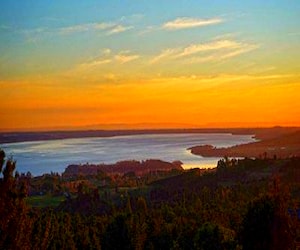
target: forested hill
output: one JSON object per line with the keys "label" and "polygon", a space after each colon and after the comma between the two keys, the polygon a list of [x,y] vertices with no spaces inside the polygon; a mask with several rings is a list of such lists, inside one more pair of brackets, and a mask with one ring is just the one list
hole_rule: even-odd
{"label": "forested hill", "polygon": [[93,164],[73,165],[69,165],[65,170],[63,174],[64,177],[85,176],[92,175],[96,175],[100,172],[103,172],[107,174],[116,175],[116,174],[121,175],[132,172],[136,175],[144,175],[151,172],[164,171],[171,171],[172,169],[183,170],[181,166],[183,164],[178,161],[171,163],[159,160],[152,160],[138,161],[132,160],[130,161],[121,161],[114,164],[101,164],[97,165]]}
{"label": "forested hill", "polygon": [[[266,185],[274,176],[280,178],[282,183],[291,187],[298,186],[296,193],[300,200],[300,158],[280,159],[244,159],[240,160],[234,159],[230,159],[226,157],[226,158],[219,160],[217,168],[204,171],[199,169],[194,169],[188,170],[181,174],[164,179],[156,181],[151,184],[155,192],[168,193],[163,200],[163,202],[174,199],[173,193],[182,192],[186,194],[192,195],[205,187],[214,190],[218,188],[230,188],[242,185],[246,190],[248,185],[249,186],[253,185],[262,186]],[[259,192],[262,190],[257,190],[255,191]]]}

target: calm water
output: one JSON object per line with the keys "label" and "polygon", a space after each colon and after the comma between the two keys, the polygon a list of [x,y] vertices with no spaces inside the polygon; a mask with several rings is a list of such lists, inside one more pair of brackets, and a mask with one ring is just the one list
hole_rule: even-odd
{"label": "calm water", "polygon": [[136,159],[134,160],[157,159],[168,161],[180,160],[184,163],[183,167],[186,168],[198,167],[203,168],[215,166],[219,158],[211,157],[202,157],[193,155],[186,149],[192,146],[209,144],[218,147],[225,147],[254,141],[251,135],[212,134],[196,134],[165,134],[143,135],[120,136],[105,138],[92,138],[70,139],[28,142],[4,144],[0,145],[0,148],[4,149],[7,156],[12,156],[17,162],[17,169],[20,173],[29,171],[34,175],[40,175],[44,173],[57,172],[61,173],[70,164],[87,163],[114,163],[118,161]]}

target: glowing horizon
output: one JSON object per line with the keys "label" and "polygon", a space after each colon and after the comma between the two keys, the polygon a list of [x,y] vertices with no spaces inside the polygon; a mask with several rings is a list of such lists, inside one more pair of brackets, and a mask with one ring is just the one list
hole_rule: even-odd
{"label": "glowing horizon", "polygon": [[0,130],[38,130],[50,128],[58,129],[62,128],[71,129],[84,127],[101,128],[138,128],[235,127],[300,126],[300,41],[299,24],[300,3],[296,1],[275,1],[264,3],[257,1],[235,2],[218,1],[214,4],[203,1],[138,1],[88,1],[81,2],[48,0],[40,2],[32,1],[2,1],[0,5],[0,96],[2,106],[0,112]]}

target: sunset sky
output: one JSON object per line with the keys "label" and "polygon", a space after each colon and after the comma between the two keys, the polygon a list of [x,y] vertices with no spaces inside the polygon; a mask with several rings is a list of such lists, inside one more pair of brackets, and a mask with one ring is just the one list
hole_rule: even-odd
{"label": "sunset sky", "polygon": [[134,0],[113,1],[35,0],[1,0],[0,5],[0,130],[18,130],[96,128],[222,127],[269,126],[300,126],[300,1],[254,0],[243,1],[231,0],[216,1]]}

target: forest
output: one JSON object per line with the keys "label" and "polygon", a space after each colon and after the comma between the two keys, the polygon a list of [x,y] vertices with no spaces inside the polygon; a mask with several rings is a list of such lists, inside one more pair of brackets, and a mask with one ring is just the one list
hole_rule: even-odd
{"label": "forest", "polygon": [[0,150],[0,249],[7,249],[190,249],[246,249],[299,249],[300,245],[300,157],[281,158],[273,156],[269,157],[236,159],[225,157],[220,159],[216,168],[202,170],[198,169],[184,170],[180,167],[144,172],[109,173],[101,170],[87,174],[68,175],[52,173],[34,177],[29,173],[17,173],[16,162],[11,158],[6,158],[4,150]]}

